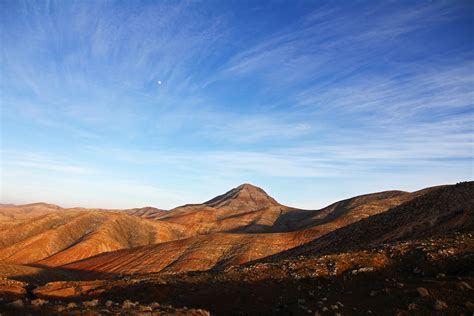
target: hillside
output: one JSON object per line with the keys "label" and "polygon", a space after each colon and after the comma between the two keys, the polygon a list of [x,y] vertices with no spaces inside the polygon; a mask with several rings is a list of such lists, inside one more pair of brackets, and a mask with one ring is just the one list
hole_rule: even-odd
{"label": "hillside", "polygon": [[[388,191],[363,195],[337,202],[319,210],[302,210],[281,205],[259,188],[248,184],[242,185],[202,204],[189,204],[167,211],[149,207],[119,211],[86,209],[68,209],[40,204],[28,205],[23,215],[17,206],[6,206],[10,211],[8,218],[0,222],[0,277],[0,293],[7,303],[0,306],[2,312],[16,314],[21,311],[35,315],[39,307],[47,313],[121,313],[124,308],[131,313],[153,312],[208,315],[205,309],[218,314],[327,314],[332,313],[355,314],[428,315],[440,311],[456,315],[472,312],[474,279],[472,272],[474,241],[473,195],[474,181],[455,185],[428,188],[416,192]],[[27,296],[36,300],[24,300]]]}
{"label": "hillside", "polygon": [[205,271],[213,268],[244,263],[258,259],[302,244],[313,239],[310,233],[295,233],[257,234],[231,234],[215,233],[159,244],[106,253],[62,266],[66,269],[92,271],[108,273],[125,274],[159,272]]}
{"label": "hillside", "polygon": [[56,205],[41,202],[39,203],[35,203],[22,205],[4,204],[0,204],[0,219],[6,220],[21,219],[34,217],[62,211],[64,209]]}
{"label": "hillside", "polygon": [[[219,210],[207,205],[191,205],[172,210],[169,215],[160,220],[166,222],[178,223],[182,225],[195,236],[180,240],[108,253],[65,265],[68,269],[130,274],[135,273],[166,272],[199,271],[239,264],[260,259],[307,243],[340,228],[373,215],[384,212],[389,208],[431,191],[433,189],[427,189],[413,193],[394,191],[377,193],[361,196],[335,203],[319,211],[309,211],[293,209],[281,206],[273,199],[266,196],[263,190],[249,185],[244,185],[230,191],[210,201],[212,205],[219,204]],[[243,202],[248,201],[249,191],[258,193],[260,201],[268,201],[268,203],[256,203],[250,198],[249,212],[234,213],[233,209],[227,209],[228,205],[239,205],[244,208]],[[239,191],[246,188],[241,201]],[[234,204],[233,199],[239,199]],[[255,210],[255,207],[264,208]],[[255,233],[261,231],[265,233]]]}
{"label": "hillside", "polygon": [[225,209],[235,211],[253,211],[271,207],[274,206],[282,206],[276,200],[271,197],[262,189],[253,185],[245,183],[231,190],[204,203],[205,205],[219,209]]}
{"label": "hillside", "polygon": [[374,246],[390,242],[406,240],[412,240],[437,236],[441,236],[455,232],[474,232],[474,182],[466,182],[450,186],[435,187],[429,190],[424,190],[425,194],[420,195],[383,213],[375,215],[346,226],[293,250],[280,254],[275,257],[292,257],[304,254],[310,254],[315,251],[320,252],[339,252]]}
{"label": "hillside", "polygon": [[136,208],[124,210],[124,212],[128,213],[128,214],[148,219],[158,219],[168,214],[168,211],[163,210],[152,207],[145,207],[141,208]]}
{"label": "hillside", "polygon": [[[54,282],[33,289],[34,296],[51,301],[44,307],[54,311],[70,302],[97,300],[97,306],[86,307],[92,311],[108,311],[119,314],[124,301],[139,302],[136,309],[160,306],[184,306],[205,309],[216,315],[319,315],[333,315],[337,313],[345,315],[470,315],[474,281],[472,266],[474,262],[474,238],[468,234],[457,234],[449,236],[396,243],[352,252],[323,255],[315,253],[311,256],[293,257],[266,263],[256,263],[230,267],[224,270],[174,274],[154,274],[136,275],[92,282]],[[34,311],[34,306],[24,307]],[[81,307],[70,309],[77,312]],[[111,300],[113,305],[105,305]]]}
{"label": "hillside", "polygon": [[41,202],[36,203],[26,204],[21,205],[9,204],[0,204],[0,220],[13,220],[18,219],[31,218],[43,215],[54,213],[70,211],[122,211],[135,216],[151,219],[155,219],[167,214],[167,211],[151,207],[147,207],[127,209],[120,210],[116,209],[90,208],[77,207],[65,208],[57,205]]}
{"label": "hillside", "polygon": [[248,184],[243,184],[235,188],[202,204],[190,204],[171,209],[166,216],[159,218],[163,221],[177,223],[184,225],[196,234],[204,234],[216,232],[231,232],[236,230],[246,233],[273,232],[272,226],[281,215],[291,210],[292,208],[279,204],[276,200],[271,197],[261,188]]}
{"label": "hillside", "polygon": [[96,255],[103,252],[152,244],[182,238],[186,235],[182,228],[178,225],[153,221],[139,218],[134,216],[119,212],[91,211],[67,211],[63,212],[56,212],[31,219],[27,218],[10,222],[0,230],[0,261],[18,264],[37,264],[49,266],[60,265]]}
{"label": "hillside", "polygon": [[297,231],[317,227],[322,234],[361,219],[384,211],[414,197],[425,193],[425,190],[412,193],[397,191],[390,191],[363,195],[338,202],[319,210],[303,210],[282,205],[260,188],[249,184],[244,184],[202,204],[189,204],[171,210],[159,220],[185,225],[194,234],[203,234],[217,232],[242,233],[268,233]]}

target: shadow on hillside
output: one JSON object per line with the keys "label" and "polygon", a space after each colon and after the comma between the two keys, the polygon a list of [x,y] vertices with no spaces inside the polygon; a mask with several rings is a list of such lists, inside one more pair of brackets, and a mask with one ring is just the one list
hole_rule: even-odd
{"label": "shadow on hillside", "polygon": [[31,267],[40,268],[41,270],[35,273],[22,274],[18,275],[12,275],[8,276],[8,280],[9,279],[25,282],[32,284],[36,286],[40,286],[45,284],[49,282],[62,281],[89,281],[103,279],[113,279],[121,277],[121,275],[113,273],[99,273],[90,271],[82,270],[76,270],[61,268],[53,268],[40,265],[30,265]]}
{"label": "shadow on hillside", "polygon": [[[317,302],[326,296],[328,309],[339,301],[345,306],[339,310],[343,315],[365,313],[370,309],[376,315],[386,315],[395,314],[398,309],[406,309],[409,304],[415,301],[426,312],[420,314],[432,311],[432,300],[420,300],[415,289],[420,286],[427,287],[433,297],[458,303],[462,307],[463,300],[467,300],[472,293],[458,291],[455,285],[458,281],[457,277],[473,277],[474,256],[448,259],[431,264],[427,262],[421,253],[414,251],[403,256],[393,265],[375,272],[354,276],[349,271],[337,276],[310,278],[305,270],[295,272],[301,279],[290,276],[280,279],[273,279],[275,271],[270,268],[265,273],[257,269],[242,273],[236,277],[220,273],[194,273],[173,277],[165,284],[156,285],[152,281],[129,285],[123,288],[112,289],[103,295],[103,299],[130,299],[148,303],[155,301],[176,306],[186,306],[206,309],[221,315],[244,314],[308,314],[308,309],[312,311],[321,310]],[[449,276],[446,280],[440,281],[435,277],[440,271]],[[413,275],[414,267],[421,269],[423,274]],[[397,288],[396,283],[406,284],[403,288]],[[370,296],[370,291],[377,291],[378,295]],[[458,312],[466,312],[461,307]],[[382,292],[388,287],[388,292]]]}
{"label": "shadow on hillside", "polygon": [[455,186],[441,187],[392,208],[382,213],[373,215],[337,229],[300,246],[254,261],[263,262],[289,257],[313,253],[328,254],[365,249],[385,242],[389,243],[443,236],[456,232],[465,233],[474,233],[474,200],[471,196],[474,189],[474,182],[459,183]]}
{"label": "shadow on hillside", "polygon": [[[338,202],[337,205],[332,205],[320,210],[312,210],[292,209],[286,213],[280,215],[272,225],[266,225],[256,224],[257,220],[254,221],[244,226],[239,227],[226,231],[228,233],[273,233],[290,232],[318,226],[330,223],[347,214],[352,210],[346,206],[351,203],[348,199],[347,201]],[[314,218],[317,216],[323,214],[321,218]]]}
{"label": "shadow on hillside", "polygon": [[[452,231],[469,232],[474,231],[474,206],[472,197],[472,192],[474,188],[474,182],[469,182],[447,187],[441,187],[391,209],[381,214],[377,214],[334,231],[319,238],[303,245],[268,257],[257,260],[254,262],[268,262],[274,260],[293,257],[307,253],[315,253],[324,254],[351,251],[365,247],[369,249],[372,244],[379,244],[383,241],[411,240],[422,238],[444,235]],[[108,279],[120,278],[120,275],[112,274],[96,273],[85,271],[46,268],[40,266],[43,270],[33,275],[19,275],[10,278],[38,284],[53,280],[87,280],[103,278]],[[303,211],[300,215],[310,211]]]}
{"label": "shadow on hillside", "polygon": [[[203,308],[219,315],[277,314],[290,315],[308,315],[308,311],[322,311],[322,304],[333,311],[344,315],[366,314],[369,309],[376,315],[393,315],[402,310],[406,311],[409,304],[414,303],[418,305],[418,311],[411,311],[410,315],[416,314],[427,315],[433,312],[432,304],[434,299],[441,299],[448,302],[450,307],[449,313],[458,315],[466,311],[463,306],[463,302],[469,299],[472,293],[468,291],[461,291],[457,288],[458,278],[467,279],[474,277],[472,269],[474,262],[474,255],[429,262],[424,258],[423,254],[414,249],[396,260],[394,264],[374,272],[353,275],[350,270],[336,276],[307,277],[312,267],[304,264],[290,275],[280,269],[275,270],[270,266],[265,270],[251,268],[244,272],[240,270],[229,274],[221,272],[195,272],[176,275],[159,275],[135,276],[141,282],[130,282],[122,279],[117,281],[116,285],[97,296],[101,301],[110,300],[120,302],[127,299],[145,304],[156,302],[177,307]],[[429,298],[420,298],[416,291],[419,286],[427,288],[430,294]],[[443,280],[436,279],[436,275],[441,272],[447,275]],[[337,310],[330,309],[339,301],[343,304]],[[413,273],[413,268],[418,268],[422,271],[419,275]],[[403,287],[396,286],[403,283]]]}
{"label": "shadow on hillside", "polygon": [[[85,280],[106,279],[105,283],[97,285],[105,291],[92,291],[82,297],[58,298],[63,301],[87,300],[96,297],[102,301],[109,300],[120,302],[127,300],[138,301],[144,304],[155,302],[176,307],[202,308],[219,315],[268,315],[272,314],[293,315],[307,315],[322,310],[323,306],[331,311],[347,315],[367,314],[369,309],[374,315],[394,315],[401,311],[403,315],[429,315],[433,313],[433,303],[436,298],[449,303],[449,314],[459,315],[468,312],[463,303],[472,299],[472,290],[462,290],[458,287],[460,280],[474,282],[474,253],[467,250],[463,255],[446,257],[436,260],[429,260],[417,246],[413,245],[407,252],[392,259],[393,264],[375,271],[355,275],[351,273],[352,269],[359,268],[357,254],[353,255],[354,265],[339,275],[313,277],[314,268],[310,260],[290,258],[283,270],[283,262],[275,262],[253,267],[246,265],[227,271],[191,272],[174,275],[156,274],[121,276],[117,274],[96,274],[86,271],[55,269],[44,270],[37,275],[28,277],[52,281],[56,278],[68,275],[68,280]],[[415,289],[420,286],[425,287],[431,295],[426,298],[421,298]],[[408,312],[408,304],[415,304],[418,309]],[[338,261],[335,266],[343,266],[348,262]],[[446,274],[442,279],[436,278],[439,273]],[[343,306],[332,309],[340,301]],[[70,287],[76,288],[78,284],[72,283]],[[29,297],[34,298],[30,288]],[[289,269],[293,262],[295,268]],[[417,268],[420,272],[414,273]]]}
{"label": "shadow on hillside", "polygon": [[[319,211],[309,210],[293,209],[288,212],[280,215],[276,221],[271,225],[267,225],[257,224],[258,219],[246,225],[229,230],[225,231],[227,233],[274,233],[289,232],[298,230],[302,228],[301,223],[315,215]],[[227,218],[232,218],[232,216]]]}

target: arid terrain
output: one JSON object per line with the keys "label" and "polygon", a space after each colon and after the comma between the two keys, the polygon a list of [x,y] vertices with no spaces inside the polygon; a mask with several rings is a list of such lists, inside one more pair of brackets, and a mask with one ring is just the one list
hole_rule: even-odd
{"label": "arid terrain", "polygon": [[44,203],[21,205],[1,204],[0,212],[0,313],[10,315],[42,315],[57,314],[74,315],[125,314],[136,315],[186,314],[205,315],[209,314],[358,315],[473,315],[474,308],[474,181],[434,187],[414,192],[388,191],[364,195],[337,202],[318,210],[304,210],[282,205],[260,188],[249,184],[243,184],[202,204],[188,204],[167,211],[152,207],[119,210],[66,208]]}

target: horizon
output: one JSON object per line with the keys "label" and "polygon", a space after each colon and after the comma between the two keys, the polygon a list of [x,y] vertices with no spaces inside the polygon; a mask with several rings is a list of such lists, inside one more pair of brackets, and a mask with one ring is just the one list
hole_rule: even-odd
{"label": "horizon", "polygon": [[[198,202],[190,202],[174,206],[170,208],[163,208],[158,205],[149,205],[137,206],[125,208],[118,208],[96,207],[89,205],[85,206],[77,205],[67,206],[49,202],[45,201],[38,201],[27,203],[21,204],[17,204],[0,201],[0,205],[9,206],[22,206],[39,204],[43,204],[57,206],[65,209],[74,208],[78,208],[91,209],[98,208],[106,210],[114,210],[121,211],[131,209],[138,209],[150,207],[165,211],[170,211],[176,208],[181,207],[187,205],[199,205],[204,204],[211,200],[223,195],[233,190],[245,185],[249,185],[256,188],[261,189],[271,198],[275,199],[279,204],[284,205],[290,207],[294,207],[285,203],[281,203],[279,199],[268,192],[263,188],[255,185],[251,183],[243,183],[236,186],[212,197],[211,197],[204,201]],[[413,191],[409,191],[397,190],[397,189],[373,192],[369,192],[336,200],[317,208],[307,208],[304,210],[319,210],[327,207],[335,203],[366,195],[368,195],[380,193],[393,191],[397,191],[409,193],[413,193],[419,191],[429,188],[432,188],[446,186],[450,186],[465,182],[471,182],[469,181],[463,181],[455,183],[441,184],[428,187],[424,187]]]}
{"label": "horizon", "polygon": [[470,1],[401,3],[264,2],[213,1],[201,2],[24,2],[5,1],[0,3],[2,52],[0,60],[1,141],[0,198],[2,203],[26,204],[42,201],[67,207],[133,208],[144,205],[167,209],[222,194],[237,183],[254,183],[283,204],[304,209],[318,209],[337,201],[364,194],[389,190],[414,191],[433,186],[473,180],[474,91],[474,3]]}

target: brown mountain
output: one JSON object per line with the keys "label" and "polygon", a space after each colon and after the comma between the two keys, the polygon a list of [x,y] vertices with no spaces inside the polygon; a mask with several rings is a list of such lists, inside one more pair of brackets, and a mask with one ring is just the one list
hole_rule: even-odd
{"label": "brown mountain", "polygon": [[[340,233],[341,229],[367,218],[371,219],[397,205],[404,205],[412,199],[417,200],[432,191],[441,190],[446,187],[430,188],[412,193],[397,191],[389,191],[364,195],[341,201],[317,211],[301,210],[281,205],[259,188],[249,184],[244,184],[202,204],[187,205],[168,211],[151,208],[131,209],[124,212],[65,209],[39,204],[25,206],[27,215],[40,206],[42,212],[46,209],[48,214],[36,217],[33,222],[30,217],[0,223],[0,260],[7,263],[51,266],[64,266],[68,268],[120,273],[206,270],[256,260],[298,247],[308,247],[314,243],[323,242],[330,232]],[[354,237],[345,237],[352,241]],[[14,217],[23,218],[20,214]],[[149,220],[143,217],[155,218]]]}
{"label": "brown mountain", "polygon": [[[256,214],[242,215],[249,212],[261,211],[261,213],[270,212],[269,208],[280,205],[262,190],[250,185],[243,185],[207,203],[217,206],[213,207],[204,204],[177,208],[169,212],[150,207],[133,209],[117,212],[113,210],[100,210],[75,208],[65,209],[58,206],[42,203],[14,206],[10,205],[3,208],[3,213],[10,220],[0,224],[0,260],[7,263],[58,266],[109,251],[165,242],[212,231],[224,231],[247,225],[251,221],[256,222]],[[202,226],[196,224],[196,217],[203,217]],[[150,221],[143,218],[157,219],[164,216],[167,218],[160,221]],[[236,215],[241,215],[233,219],[225,220]],[[21,234],[14,233],[21,227]],[[123,213],[135,215],[130,216]]]}
{"label": "brown mountain", "polygon": [[51,266],[60,265],[92,256],[103,252],[152,244],[178,239],[186,236],[186,232],[179,225],[148,220],[120,212],[100,211],[64,211],[31,218],[19,219],[0,226],[0,261],[19,264],[38,264]]}
{"label": "brown mountain", "polygon": [[[87,308],[90,312],[120,313],[125,307],[130,313],[154,310],[166,313],[179,312],[166,305],[183,306],[179,313],[195,314],[200,311],[184,308],[188,306],[206,309],[219,314],[299,314],[339,312],[345,315],[360,314],[428,315],[437,312],[459,315],[471,311],[473,281],[472,272],[474,241],[472,234],[474,230],[474,181],[450,186],[434,187],[415,192],[389,191],[363,195],[337,202],[319,210],[302,210],[281,205],[259,188],[245,184],[202,204],[185,205],[166,212],[151,207],[121,211],[105,210],[65,209],[43,205],[26,206],[28,211],[23,215],[17,206],[3,206],[10,209],[0,221],[0,277],[0,294],[8,304],[0,306],[0,311],[15,315],[20,305],[25,313],[34,314],[39,311],[37,297],[49,300],[41,308],[45,313],[80,312]],[[66,280],[98,278],[103,280],[82,282]],[[31,300],[23,300],[21,304],[11,300],[28,296]],[[73,301],[72,307],[65,307],[65,302]],[[40,285],[51,280],[64,280]],[[113,300],[112,304],[103,304],[108,300]],[[156,300],[162,305],[152,304]]]}
{"label": "brown mountain", "polygon": [[341,252],[376,246],[385,243],[408,240],[412,240],[442,236],[456,232],[474,232],[474,182],[465,182],[450,186],[443,186],[422,190],[423,194],[419,194],[414,198],[387,211],[343,227],[302,246],[276,256],[276,258],[293,257],[303,254],[310,254],[315,251],[322,252]]}
{"label": "brown mountain", "polygon": [[22,205],[4,204],[0,204],[0,213],[1,219],[8,220],[15,219],[19,219],[33,217],[52,213],[57,212],[64,209],[56,205],[40,202],[36,203]]}
{"label": "brown mountain", "polygon": [[128,214],[148,219],[158,219],[168,214],[168,211],[152,207],[144,207],[142,208],[136,208],[124,210]]}
{"label": "brown mountain", "polygon": [[[378,213],[382,213],[395,206],[435,189],[427,189],[412,193],[397,191],[391,191],[365,195],[335,203],[318,211],[299,210],[280,205],[262,190],[251,185],[243,185],[203,204],[184,206],[170,211],[168,216],[161,218],[163,222],[179,223],[185,227],[187,231],[196,236],[176,241],[108,253],[66,265],[66,269],[98,271],[110,273],[128,273],[171,272],[205,270],[248,262],[269,256],[302,245],[350,224]],[[249,211],[242,211],[245,201],[249,201]],[[240,205],[236,212],[232,209],[232,205]],[[218,206],[218,209],[207,204]]]}
{"label": "brown mountain", "polygon": [[280,204],[260,188],[249,184],[243,184],[233,189],[202,204],[189,204],[172,209],[164,216],[159,220],[185,225],[189,231],[196,235],[218,232],[229,232],[233,231],[248,232],[272,232],[272,226],[281,214],[288,212],[291,208]]}
{"label": "brown mountain", "polygon": [[120,210],[118,209],[88,208],[76,207],[68,208],[64,208],[57,205],[41,202],[36,203],[26,204],[21,205],[9,204],[0,204],[0,220],[7,220],[29,218],[53,213],[69,211],[123,211],[129,214],[144,218],[155,219],[167,214],[167,211],[151,207],[146,207]]}
{"label": "brown mountain", "polygon": [[262,189],[250,184],[243,184],[231,190],[204,203],[205,205],[219,209],[224,209],[236,211],[254,211],[271,207],[277,207],[282,206],[276,200],[271,197]]}

